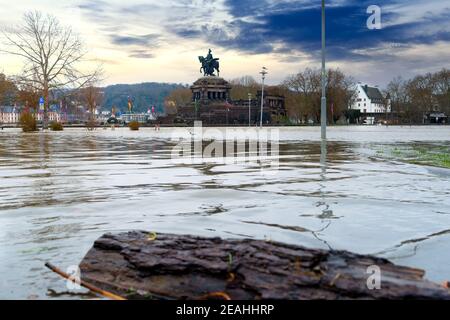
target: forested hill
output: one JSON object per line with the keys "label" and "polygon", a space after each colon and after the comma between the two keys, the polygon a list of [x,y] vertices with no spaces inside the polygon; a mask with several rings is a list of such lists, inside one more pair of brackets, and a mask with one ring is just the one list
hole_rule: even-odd
{"label": "forested hill", "polygon": [[130,84],[123,84],[111,85],[104,88],[104,97],[102,107],[103,110],[111,110],[112,106],[115,106],[123,112],[127,111],[128,97],[132,98],[135,112],[146,112],[152,105],[156,105],[156,112],[164,112],[164,100],[169,94],[173,90],[184,86],[181,84],[175,84],[148,82],[150,83]]}

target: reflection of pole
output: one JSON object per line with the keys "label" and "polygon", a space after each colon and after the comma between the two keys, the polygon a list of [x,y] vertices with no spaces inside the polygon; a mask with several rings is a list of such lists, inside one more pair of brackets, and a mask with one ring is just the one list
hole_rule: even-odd
{"label": "reflection of pole", "polygon": [[327,113],[326,106],[326,80],[325,57],[325,0],[322,0],[322,87],[321,110],[321,137],[322,139],[326,139],[326,122],[327,116],[326,111]]}
{"label": "reflection of pole", "polygon": [[249,117],[249,128],[251,125],[251,97],[252,97],[251,93],[248,93],[248,99],[249,107],[248,105]]}
{"label": "reflection of pole", "polygon": [[320,162],[321,170],[322,174],[321,175],[323,181],[325,178],[326,169],[327,163],[327,143],[326,139],[322,139],[324,140],[321,140],[321,147]]}
{"label": "reflection of pole", "polygon": [[267,73],[267,68],[265,67],[263,67],[261,72],[260,73],[262,76],[262,85],[261,100],[261,104],[260,121],[260,126],[262,129],[263,115],[264,97],[264,83],[265,77]]}

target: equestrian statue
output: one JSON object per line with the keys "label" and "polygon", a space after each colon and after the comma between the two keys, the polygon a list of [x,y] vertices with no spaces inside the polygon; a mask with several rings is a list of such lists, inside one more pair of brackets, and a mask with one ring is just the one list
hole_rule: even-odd
{"label": "equestrian statue", "polygon": [[210,48],[209,51],[206,57],[200,56],[198,57],[200,62],[202,65],[200,69],[201,74],[203,69],[204,76],[215,76],[214,71],[216,70],[219,77],[220,72],[219,67],[219,58],[213,58],[212,52]]}

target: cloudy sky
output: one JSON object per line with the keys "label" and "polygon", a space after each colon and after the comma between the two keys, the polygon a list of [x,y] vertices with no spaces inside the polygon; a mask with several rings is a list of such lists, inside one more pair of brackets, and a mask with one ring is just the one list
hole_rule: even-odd
{"label": "cloudy sky", "polygon": [[[37,10],[55,15],[64,24],[72,26],[83,38],[90,53],[90,58],[100,60],[106,72],[105,84],[152,81],[161,82],[191,83],[200,75],[197,56],[207,54],[208,48],[212,48],[214,56],[220,57],[222,76],[229,79],[245,75],[256,76],[263,65],[269,68],[268,82],[272,84],[279,83],[288,75],[306,67],[320,67],[320,0],[95,0],[0,0],[2,11],[0,26],[10,26],[20,23],[23,13],[29,10]],[[356,80],[382,86],[398,74],[406,78],[416,74],[450,67],[450,0],[327,0],[327,41],[329,66],[338,67],[353,76]],[[382,30],[370,30],[367,26],[367,8],[371,5],[378,5],[381,9]],[[20,71],[21,60],[0,54],[0,70],[11,75]]]}

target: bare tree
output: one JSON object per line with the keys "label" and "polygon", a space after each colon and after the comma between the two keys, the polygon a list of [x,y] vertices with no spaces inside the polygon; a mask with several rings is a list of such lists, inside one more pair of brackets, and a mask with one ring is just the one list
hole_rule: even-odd
{"label": "bare tree", "polygon": [[16,100],[20,103],[25,106],[25,110],[27,110],[27,111],[31,108],[36,110],[39,102],[40,92],[39,92],[34,88],[26,84],[24,84],[19,86],[19,88]]}
{"label": "bare tree", "polygon": [[433,77],[434,94],[435,94],[437,104],[439,105],[440,111],[447,112],[445,113],[450,114],[450,70],[445,68],[440,71],[434,74]]}
{"label": "bare tree", "polygon": [[253,96],[251,97],[256,97],[257,93],[261,88],[261,84],[260,84],[252,77],[247,75],[242,77],[233,79],[229,81],[232,87],[230,93],[232,100],[247,100],[249,92]]}
{"label": "bare tree", "polygon": [[[329,100],[330,105],[327,109],[329,113],[327,117],[330,121],[334,122],[338,120],[340,116],[346,112],[356,99],[356,87],[355,82],[353,78],[344,74],[341,70],[337,69],[329,69],[327,79],[327,96]],[[319,103],[317,100],[317,104]]]}
{"label": "bare tree", "polygon": [[79,100],[86,104],[87,107],[90,113],[90,118],[89,120],[93,121],[96,113],[97,107],[101,105],[104,96],[102,90],[98,87],[93,84],[95,83],[91,83],[87,86],[79,91]]}
{"label": "bare tree", "polygon": [[250,75],[246,75],[238,78],[233,79],[229,81],[232,85],[238,85],[250,87],[253,86],[259,86],[259,85],[255,79],[251,76]]}
{"label": "bare tree", "polygon": [[315,87],[316,81],[312,80],[317,76],[315,72],[310,68],[306,68],[306,69],[294,75],[289,75],[283,83],[283,85],[288,89],[293,92],[292,98],[288,97],[287,101],[287,105],[288,109],[292,109],[297,118],[306,121],[308,117],[313,111],[311,105],[312,96],[318,88]]}
{"label": "bare tree", "polygon": [[[288,99],[288,108],[292,108],[297,109],[296,114],[300,115],[303,119],[312,117],[316,122],[320,122],[321,78],[321,70],[307,68],[306,69],[294,75],[288,76],[282,84],[299,97],[292,100],[296,105],[290,107]],[[330,104],[327,110],[328,114],[328,119],[335,121],[341,114],[347,110],[355,97],[355,87],[354,80],[338,69],[329,69],[327,75],[327,94]]]}
{"label": "bare tree", "polygon": [[41,92],[44,99],[44,128],[48,127],[49,94],[52,90],[81,88],[92,81],[100,75],[100,67],[92,72],[81,72],[80,63],[84,61],[86,53],[80,40],[70,27],[65,27],[60,24],[56,17],[49,15],[44,15],[36,11],[24,14],[23,24],[13,29],[5,29],[1,32],[5,41],[6,48],[0,49],[2,51],[23,58],[25,64],[22,74],[16,77],[19,84],[26,84]]}
{"label": "bare tree", "polygon": [[424,116],[427,112],[432,112],[435,105],[435,96],[433,90],[434,90],[433,77],[432,73],[428,73],[424,75],[418,75],[412,79],[407,82],[406,86],[406,90],[408,97],[409,102],[411,106],[408,111],[408,115],[410,119],[410,122],[420,123],[423,122]]}
{"label": "bare tree", "polygon": [[391,104],[391,114],[396,116],[398,120],[401,114],[402,117],[410,116],[408,106],[408,95],[406,89],[406,81],[402,77],[398,76],[393,79],[393,80],[389,82],[385,91],[385,96],[389,95]]}
{"label": "bare tree", "polygon": [[17,93],[17,88],[14,83],[14,82],[7,78],[4,74],[0,73],[0,105],[6,104],[7,105],[11,105],[13,102]]}

